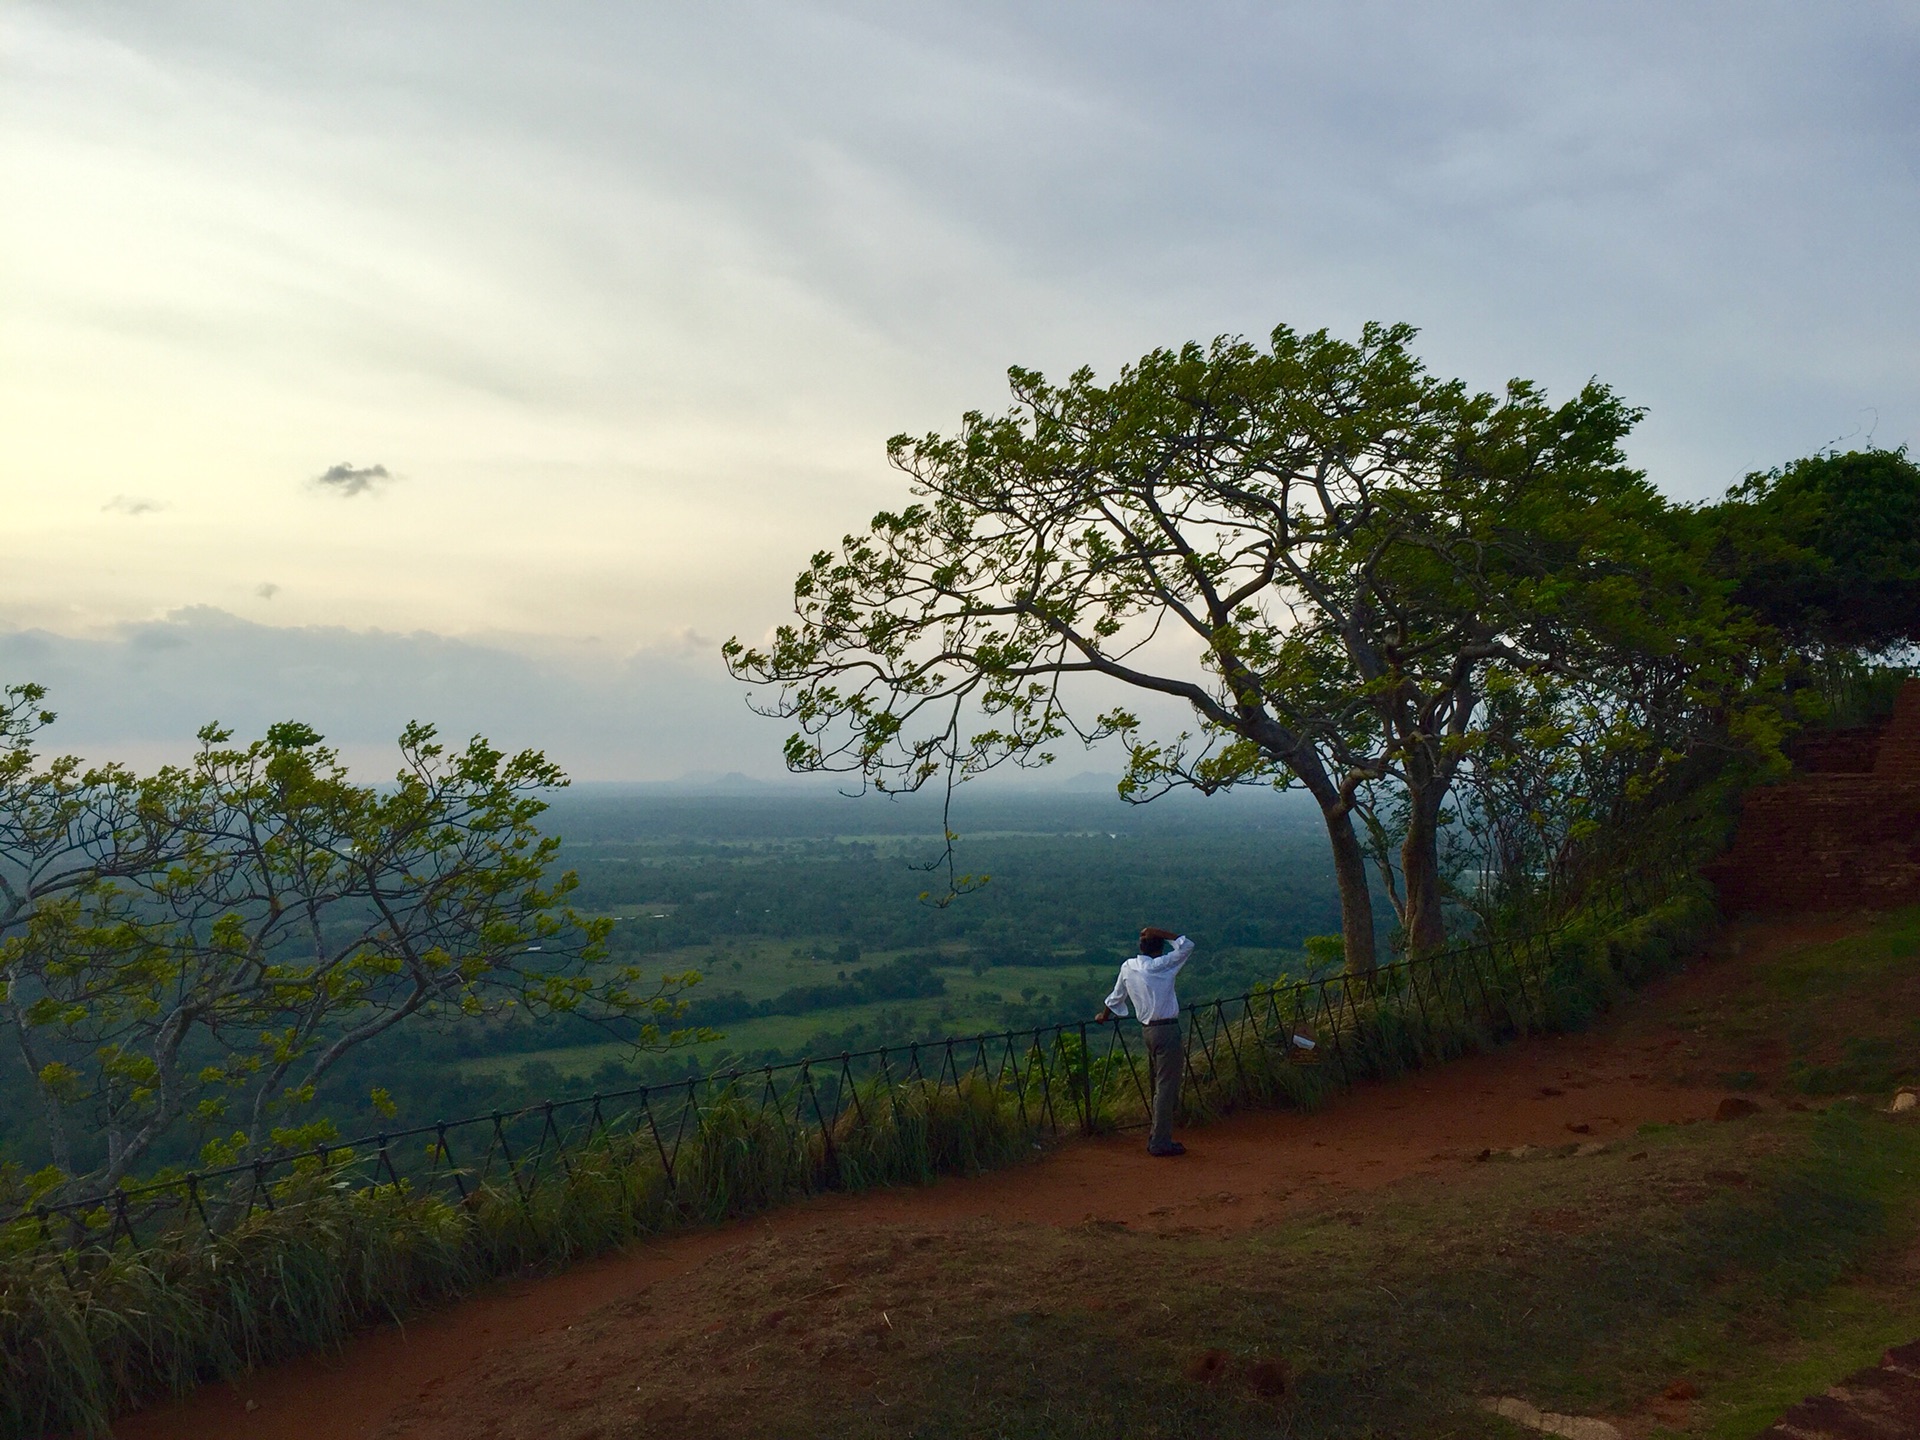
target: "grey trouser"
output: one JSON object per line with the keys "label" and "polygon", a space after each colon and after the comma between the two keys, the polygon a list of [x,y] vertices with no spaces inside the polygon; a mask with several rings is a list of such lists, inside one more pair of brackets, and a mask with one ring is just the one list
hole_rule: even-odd
{"label": "grey trouser", "polygon": [[1151,1084],[1152,1118],[1148,1144],[1150,1148],[1159,1148],[1169,1143],[1180,1100],[1183,1054],[1181,1025],[1175,1023],[1150,1025],[1143,1028]]}

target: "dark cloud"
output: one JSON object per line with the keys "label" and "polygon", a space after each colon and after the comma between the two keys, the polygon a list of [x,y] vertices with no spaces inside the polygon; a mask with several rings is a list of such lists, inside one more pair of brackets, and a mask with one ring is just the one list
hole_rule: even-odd
{"label": "dark cloud", "polygon": [[394,478],[382,463],[358,468],[349,462],[340,462],[313,479],[313,486],[347,497],[368,493]]}
{"label": "dark cloud", "polygon": [[116,495],[102,507],[103,513],[116,513],[136,517],[156,512],[166,508],[162,502],[149,499],[124,495]]}

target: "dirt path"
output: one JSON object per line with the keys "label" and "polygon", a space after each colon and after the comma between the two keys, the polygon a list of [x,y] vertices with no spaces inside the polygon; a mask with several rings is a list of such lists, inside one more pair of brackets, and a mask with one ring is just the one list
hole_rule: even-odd
{"label": "dirt path", "polygon": [[1726,1092],[1672,1082],[1687,1036],[1659,1019],[1663,991],[1699,990],[1712,971],[1651,990],[1605,1029],[1590,1034],[1541,1039],[1356,1092],[1315,1115],[1280,1112],[1241,1115],[1187,1135],[1191,1153],[1175,1161],[1149,1159],[1135,1137],[1072,1142],[1028,1165],[927,1187],[822,1197],[735,1225],[645,1242],[556,1277],[507,1283],[426,1320],[363,1335],[335,1355],[295,1362],[128,1417],[115,1428],[120,1440],[220,1440],[224,1437],[420,1437],[474,1433],[432,1399],[512,1362],[514,1353],[609,1306],[628,1302],[728,1252],[745,1253],[766,1239],[841,1227],[908,1224],[934,1230],[975,1220],[1065,1226],[1096,1220],[1149,1231],[1224,1231],[1263,1226],[1303,1206],[1414,1176],[1466,1176],[1483,1151],[1611,1140],[1648,1121],[1677,1122],[1710,1117]]}

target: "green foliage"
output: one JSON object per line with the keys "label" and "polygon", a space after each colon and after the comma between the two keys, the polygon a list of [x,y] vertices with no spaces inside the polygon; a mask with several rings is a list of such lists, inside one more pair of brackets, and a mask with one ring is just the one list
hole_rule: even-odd
{"label": "green foliage", "polygon": [[221,1237],[140,1250],[121,1248],[78,1269],[45,1255],[15,1254],[3,1259],[7,1283],[0,1287],[0,1433],[20,1437],[79,1431],[104,1434],[109,1416],[139,1399],[184,1391],[211,1377],[336,1344],[360,1324],[399,1316],[470,1287],[486,1274],[470,1238],[475,1220],[442,1203],[418,1201],[395,1191],[337,1191],[323,1185],[291,1207],[260,1214]]}
{"label": "green foliage", "polygon": [[1920,469],[1902,449],[1821,453],[1747,478],[1720,503],[1700,512],[1701,539],[1715,567],[1735,583],[1739,600],[1799,647],[1871,652],[1920,643]]}
{"label": "green foliage", "polygon": [[270,727],[265,739],[236,747],[229,732],[209,725],[191,764],[147,775],[36,755],[40,690],[20,687],[0,712],[0,1030],[30,1077],[49,1153],[76,1185],[113,1186],[186,1130],[206,1137],[208,1163],[230,1163],[274,1143],[301,1143],[303,1109],[342,1057],[398,1027],[512,1011],[626,1021],[638,1045],[660,1044],[686,977],[647,978],[639,967],[604,962],[608,921],[581,916],[568,904],[575,877],[553,873],[558,841],[535,828],[546,792],[566,779],[536,751],[508,757],[479,739],[450,752],[427,726],[409,725],[399,739],[403,768],[387,787],[356,786],[317,732],[293,721]]}
{"label": "green foliage", "polygon": [[1915,673],[1911,667],[1877,664],[1846,652],[1829,653],[1807,665],[1811,684],[1795,698],[1804,700],[1810,691],[1817,696],[1817,705],[1809,707],[1806,717],[1823,728],[1856,728],[1870,726],[1888,719],[1896,707],[1899,692]]}
{"label": "green foliage", "polygon": [[[1411,327],[1367,325],[1356,342],[1276,327],[1265,349],[1235,337],[1152,352],[1103,385],[1084,369],[1057,385],[1026,369],[1010,371],[1014,407],[1002,416],[969,411],[956,435],[895,436],[889,455],[913,483],[913,502],[816,556],[794,585],[796,617],[761,648],[729,640],[723,655],[736,677],[777,691],[771,711],[797,725],[786,752],[794,769],[853,770],[884,790],[963,781],[1002,764],[1045,765],[1061,740],[1121,737],[1132,759],[1122,794],[1144,801],[1172,786],[1302,785],[1322,808],[1340,887],[1347,963],[1358,971],[1375,963],[1372,899],[1354,812],[1365,811],[1379,840],[1379,790],[1404,798],[1402,833],[1385,873],[1411,949],[1430,950],[1445,937],[1437,839],[1461,767],[1513,754],[1518,733],[1484,723],[1486,699],[1503,687],[1543,686],[1555,720],[1579,719],[1595,747],[1651,707],[1666,723],[1638,739],[1632,777],[1665,761],[1670,739],[1725,711],[1740,644],[1721,603],[1724,585],[1696,565],[1662,500],[1619,450],[1638,413],[1598,383],[1558,406],[1525,381],[1492,395],[1429,375],[1411,351]],[[1157,738],[1125,707],[1094,710],[1063,680],[1084,676],[1186,702],[1198,730]]]}

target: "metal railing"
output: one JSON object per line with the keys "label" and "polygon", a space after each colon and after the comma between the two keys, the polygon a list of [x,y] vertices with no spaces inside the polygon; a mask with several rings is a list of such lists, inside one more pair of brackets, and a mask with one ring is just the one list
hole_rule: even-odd
{"label": "metal railing", "polygon": [[[1149,1066],[1131,1022],[1077,1021],[737,1068],[401,1129],[122,1186],[108,1193],[34,1205],[0,1218],[4,1247],[78,1252],[148,1244],[190,1230],[216,1235],[319,1195],[398,1193],[471,1206],[484,1200],[528,1209],[591,1172],[683,1215],[713,1209],[711,1177],[719,1163],[765,1192],[758,1201],[976,1168],[1060,1136],[1143,1126],[1150,1104]],[[1550,973],[1560,955],[1561,931],[1552,929],[1399,961],[1362,975],[1339,973],[1184,1006],[1185,1108],[1195,1114],[1310,1096],[1448,1057],[1550,1024]],[[1643,881],[1615,901],[1624,916],[1668,886]],[[744,1204],[736,1194],[717,1203],[728,1214]]]}

